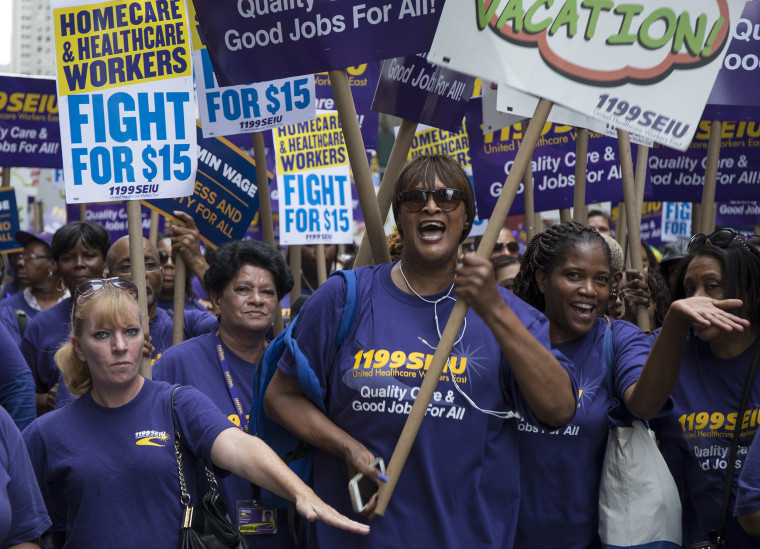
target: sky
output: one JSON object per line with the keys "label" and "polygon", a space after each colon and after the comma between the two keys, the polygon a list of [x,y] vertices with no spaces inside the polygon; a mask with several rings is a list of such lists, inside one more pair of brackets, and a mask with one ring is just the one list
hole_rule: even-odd
{"label": "sky", "polygon": [[12,2],[9,0],[2,0],[0,3],[0,65],[10,63],[11,51],[11,39],[12,17]]}

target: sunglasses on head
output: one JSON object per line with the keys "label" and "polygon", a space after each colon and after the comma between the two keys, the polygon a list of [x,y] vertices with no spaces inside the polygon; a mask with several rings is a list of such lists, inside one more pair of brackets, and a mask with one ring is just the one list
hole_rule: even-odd
{"label": "sunglasses on head", "polygon": [[511,241],[509,242],[497,242],[494,244],[493,251],[496,252],[503,251],[506,247],[506,250],[512,254],[518,253],[519,249],[519,244],[515,241]]}
{"label": "sunglasses on head", "polygon": [[400,203],[407,212],[414,213],[421,211],[427,203],[431,194],[435,203],[442,211],[449,212],[455,210],[461,203],[464,196],[464,192],[458,189],[446,188],[433,191],[420,189],[416,189],[400,192],[398,196]]}
{"label": "sunglasses on head", "polygon": [[74,290],[73,299],[75,311],[81,298],[86,298],[91,296],[109,285],[128,293],[137,299],[138,295],[138,290],[136,285],[130,281],[116,277],[105,279],[92,279],[82,283]]}
{"label": "sunglasses on head", "polygon": [[709,235],[702,234],[702,233],[694,235],[690,240],[686,250],[690,253],[693,252],[707,244],[720,248],[725,248],[736,238],[744,239],[744,237],[730,228],[726,228],[717,230]]}

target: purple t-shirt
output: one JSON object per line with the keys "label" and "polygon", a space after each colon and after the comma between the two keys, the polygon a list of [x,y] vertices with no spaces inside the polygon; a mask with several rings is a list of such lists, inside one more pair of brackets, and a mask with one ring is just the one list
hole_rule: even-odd
{"label": "purple t-shirt", "polygon": [[24,292],[17,292],[9,297],[0,301],[0,307],[5,308],[9,308],[13,310],[19,309],[24,311],[26,313],[29,320],[35,317],[40,311],[34,309],[29,305],[24,297]]}
{"label": "purple t-shirt", "polygon": [[29,322],[20,346],[23,355],[35,379],[36,391],[40,393],[47,393],[58,381],[58,370],[53,357],[61,345],[70,335],[70,322],[72,303],[72,298],[67,298],[48,309],[40,312]]}
{"label": "purple t-shirt", "polygon": [[6,411],[0,406],[0,547],[7,547],[36,539],[49,527],[50,523],[28,454],[22,440],[21,434]]}
{"label": "purple t-shirt", "polygon": [[760,437],[755,437],[745,460],[739,479],[734,516],[747,515],[760,510]]}
{"label": "purple t-shirt", "polygon": [[[672,395],[674,406],[670,424],[680,427],[681,438],[664,435],[660,439],[660,447],[682,492],[683,522],[683,545],[706,540],[710,530],[717,530],[721,521],[721,516],[726,466],[731,444],[729,437],[736,423],[739,402],[754,349],[752,345],[740,355],[731,359],[719,359],[710,350],[708,345],[690,334],[685,347],[678,384]],[[743,473],[743,464],[760,422],[760,378],[756,377],[749,398],[743,422],[729,509],[734,507],[739,475]],[[760,539],[746,534],[735,518],[729,516],[726,525],[726,547],[760,548]]]}
{"label": "purple t-shirt", "polygon": [[[385,515],[372,522],[369,536],[358,536],[313,523],[319,547],[386,548],[423,547],[467,549],[511,547],[516,525],[520,493],[517,414],[535,420],[519,390],[513,374],[495,338],[483,320],[471,310],[467,313],[463,336],[454,346],[449,364],[445,368]],[[343,277],[330,277],[304,305],[293,333],[318,378],[329,419],[388,463],[423,379],[438,340],[433,305],[398,289],[391,279],[392,264],[357,269],[358,307],[350,333],[338,351],[334,342],[345,299],[345,283]],[[323,451],[314,450],[314,485],[316,493],[340,512],[362,521],[351,509],[348,488],[349,475],[345,461]],[[501,295],[531,333],[549,348],[549,324],[544,316],[502,288]],[[476,410],[457,390],[453,382],[482,409],[509,413],[513,418],[500,419]],[[446,298],[436,308],[442,331],[455,302]],[[295,375],[293,358],[287,351],[278,365],[285,374]],[[571,365],[560,353],[554,352],[569,372]],[[444,293],[425,299],[443,298]]]}
{"label": "purple t-shirt", "polygon": [[[186,341],[167,350],[154,365],[152,371],[153,379],[193,386],[197,388],[212,400],[234,425],[241,426],[241,421],[233,402],[223,376],[216,350],[214,334],[209,333]],[[222,343],[224,355],[234,384],[237,390],[247,422],[252,405],[258,365],[244,361]],[[221,494],[231,517],[235,518],[237,500],[252,500],[254,493],[251,483],[244,478],[231,474],[219,481]],[[288,530],[287,509],[278,514],[278,534],[249,536],[250,543],[256,547],[281,548],[292,547]]]}
{"label": "purple t-shirt", "polygon": [[[66,407],[41,416],[23,434],[40,487],[49,509],[53,507],[65,517],[67,539],[64,548],[94,548],[177,547],[182,511],[170,408],[171,384],[145,380],[143,388],[131,402],[118,408],[104,408],[95,403],[89,392]],[[194,486],[195,473],[198,469],[197,458],[210,463],[211,448],[218,435],[232,425],[208,398],[192,387],[182,387],[175,396],[175,410],[183,440],[183,468],[193,502],[198,503],[198,497],[207,491],[207,486]]]}
{"label": "purple t-shirt", "polygon": [[[604,353],[604,338],[607,322],[600,318],[587,334],[574,340],[553,346],[573,362],[575,379],[578,385],[578,409],[571,424],[553,431],[522,421],[518,427],[520,446],[522,495],[515,547],[529,549],[544,547],[557,547],[582,549],[601,546],[598,534],[598,502],[602,467],[609,429],[608,413],[611,404],[606,387],[606,365]],[[637,380],[648,355],[651,345],[645,334],[634,325],[624,321],[614,321],[611,325],[615,358],[613,381],[615,397],[622,402],[622,395],[629,386]]]}

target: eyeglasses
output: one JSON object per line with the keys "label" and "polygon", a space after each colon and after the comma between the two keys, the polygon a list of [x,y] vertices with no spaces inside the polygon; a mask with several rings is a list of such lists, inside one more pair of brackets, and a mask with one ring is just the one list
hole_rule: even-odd
{"label": "eyeglasses", "polygon": [[24,259],[22,260],[27,261],[37,259],[52,259],[52,256],[47,255],[43,255],[31,253],[24,253],[19,255],[19,259]]}
{"label": "eyeglasses", "polygon": [[506,248],[509,253],[513,254],[517,254],[519,250],[519,244],[515,241],[511,241],[509,242],[496,242],[493,248],[493,252],[497,252],[502,251]]}
{"label": "eyeglasses", "polygon": [[464,196],[464,192],[458,189],[446,188],[433,191],[418,189],[414,189],[398,193],[399,201],[406,211],[413,213],[421,211],[428,202],[429,196],[433,196],[434,201],[442,211],[449,212],[458,208],[462,201]]}
{"label": "eyeglasses", "polygon": [[173,264],[173,259],[169,253],[163,251],[159,251],[158,254],[160,265],[162,266],[166,265],[169,260],[171,259]]}
{"label": "eyeglasses", "polygon": [[73,301],[75,311],[81,297],[84,298],[91,296],[109,285],[128,293],[137,299],[138,295],[138,290],[136,285],[130,281],[116,277],[105,279],[92,279],[82,283],[74,290]]}
{"label": "eyeglasses", "polygon": [[[123,276],[131,276],[131,263],[126,263],[120,265],[115,268],[113,272],[118,275]],[[154,272],[160,269],[161,265],[157,262],[152,260],[146,260],[144,264],[146,272]]]}
{"label": "eyeglasses", "polygon": [[743,242],[744,237],[730,228],[724,228],[707,235],[701,233],[695,235],[691,238],[687,247],[687,250],[690,254],[708,243],[714,247],[725,248],[735,239],[740,238]]}

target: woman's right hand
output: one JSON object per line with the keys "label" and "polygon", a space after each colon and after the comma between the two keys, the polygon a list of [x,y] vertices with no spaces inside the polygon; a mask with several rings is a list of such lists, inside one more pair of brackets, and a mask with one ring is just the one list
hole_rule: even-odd
{"label": "woman's right hand", "polygon": [[668,315],[675,314],[682,323],[702,328],[713,326],[726,331],[742,331],[749,326],[749,321],[745,319],[728,312],[727,310],[736,309],[742,306],[742,301],[738,299],[728,299],[718,300],[701,296],[695,296],[674,301],[671,305]]}
{"label": "woman's right hand", "polygon": [[[375,460],[375,456],[361,444],[354,440],[346,447],[345,458],[349,472],[349,480],[359,473],[361,473],[366,477],[373,479],[379,486],[382,482],[378,477],[380,470],[370,464]],[[377,501],[377,494],[374,494],[369,501],[362,515],[370,519],[374,518],[374,511]]]}

